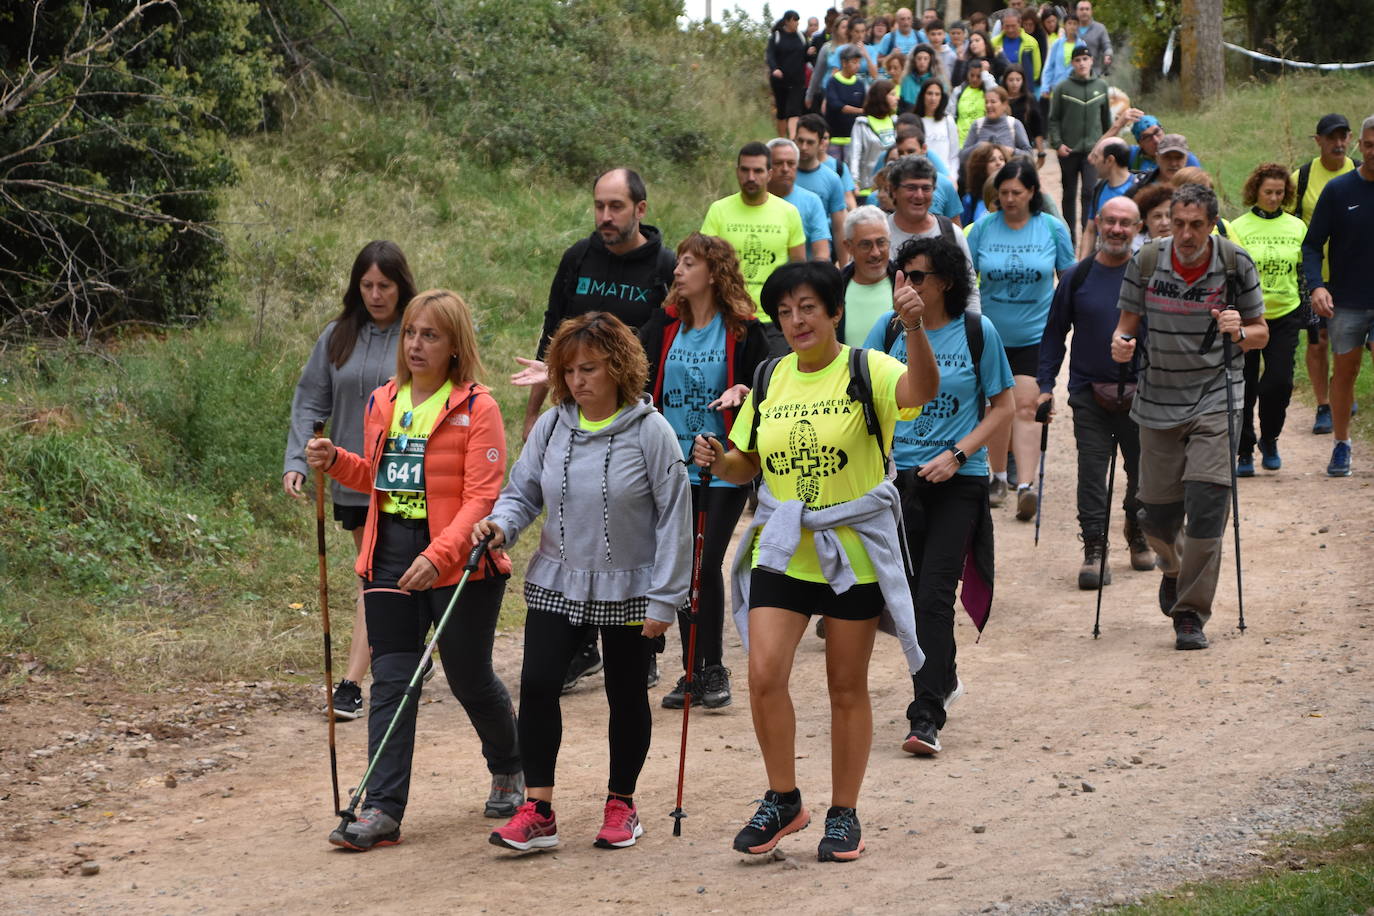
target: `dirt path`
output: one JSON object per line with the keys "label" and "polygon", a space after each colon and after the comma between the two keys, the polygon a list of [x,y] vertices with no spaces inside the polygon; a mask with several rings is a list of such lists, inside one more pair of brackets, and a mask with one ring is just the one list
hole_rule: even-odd
{"label": "dirt path", "polygon": [[[1076,591],[1073,447],[1067,412],[1052,428],[1041,546],[1033,549],[1031,526],[998,509],[998,601],[981,644],[964,617],[958,626],[960,670],[969,692],[953,709],[938,759],[915,759],[899,751],[910,684],[894,641],[880,637],[871,678],[877,735],[860,810],[870,851],[854,865],[820,865],[813,859],[819,824],[782,844],[785,860],[745,861],[728,847],[765,783],[749,721],[747,685],[738,677],[733,708],[694,716],[683,837],[670,836],[679,715],[656,706],[672,679],[653,691],[656,736],[638,795],[647,833],[634,850],[593,849],[605,777],[605,705],[596,679],[566,699],[558,807],[565,844],[556,852],[517,858],[486,843],[493,822],[480,817],[488,780],[465,716],[437,680],[426,696],[404,845],[362,856],[331,849],[325,726],[305,690],[263,683],[142,697],[112,691],[102,682],[40,680],[6,697],[0,709],[0,857],[7,912],[311,913],[349,905],[376,912],[721,911],[1058,912],[1090,900],[1109,902],[1233,867],[1264,849],[1269,831],[1329,822],[1374,773],[1374,571],[1366,556],[1374,519],[1374,466],[1358,462],[1353,478],[1333,481],[1322,474],[1332,440],[1308,434],[1309,409],[1295,404],[1282,446],[1285,468],[1241,483],[1248,633],[1235,632],[1235,577],[1224,574],[1208,652],[1178,653],[1156,603],[1157,574],[1132,572],[1116,534],[1100,640],[1091,639],[1093,594]],[[829,770],[822,642],[805,638],[795,676],[800,782],[814,812],[826,806]],[[340,725],[341,780],[350,785],[363,770],[365,726]],[[497,665],[509,685],[518,681],[520,634],[498,638]],[[744,672],[738,638],[729,638],[727,662]],[[80,875],[85,860],[99,863],[99,874]]]}

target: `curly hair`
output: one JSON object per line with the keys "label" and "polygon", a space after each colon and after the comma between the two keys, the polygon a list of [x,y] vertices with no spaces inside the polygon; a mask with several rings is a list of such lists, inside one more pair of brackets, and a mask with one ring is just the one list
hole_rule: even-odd
{"label": "curly hair", "polygon": [[1010,162],[1016,153],[1011,148],[985,141],[977,145],[969,154],[964,164],[962,178],[965,191],[971,194],[980,194],[987,179],[991,177],[988,173],[988,165],[994,151],[1000,151],[1005,162]]}
{"label": "curly hair", "polygon": [[1170,203],[1174,189],[1170,185],[1160,182],[1155,182],[1140,188],[1133,198],[1139,209],[1143,221],[1149,213],[1161,205]]}
{"label": "curly hair", "polygon": [[[738,341],[745,339],[747,322],[753,317],[755,309],[744,283],[737,255],[731,244],[723,239],[693,231],[676,248],[679,260],[686,254],[705,262],[713,287],[715,307],[722,316],[728,336]],[[686,302],[674,285],[665,302],[665,308],[673,307],[685,318]]]}
{"label": "curly hair", "polygon": [[565,373],[582,349],[605,358],[608,372],[618,391],[618,405],[635,404],[644,388],[648,375],[647,359],[636,333],[615,316],[607,312],[593,311],[564,320],[559,326],[546,353],[547,371],[552,400],[556,404],[569,404],[575,402],[565,378]]}
{"label": "curly hair", "polygon": [[1257,206],[1259,189],[1263,182],[1270,179],[1278,179],[1283,181],[1285,187],[1282,205],[1284,209],[1293,206],[1295,195],[1295,186],[1289,169],[1280,163],[1266,162],[1257,166],[1245,181],[1242,191],[1242,201],[1245,206]]}
{"label": "curly hair", "polygon": [[914,237],[903,243],[897,254],[896,263],[905,271],[918,256],[925,255],[930,261],[932,268],[931,272],[940,276],[947,282],[944,298],[945,313],[950,319],[963,315],[972,289],[968,273],[968,262],[960,246],[938,237]]}
{"label": "curly hair", "polygon": [[406,355],[406,330],[419,320],[420,313],[427,313],[432,324],[447,337],[452,347],[448,377],[455,385],[470,381],[479,381],[484,372],[477,346],[475,330],[470,309],[459,295],[446,289],[432,289],[417,294],[407,304],[401,320],[401,333],[398,341],[396,379],[398,386],[411,381],[412,373]]}

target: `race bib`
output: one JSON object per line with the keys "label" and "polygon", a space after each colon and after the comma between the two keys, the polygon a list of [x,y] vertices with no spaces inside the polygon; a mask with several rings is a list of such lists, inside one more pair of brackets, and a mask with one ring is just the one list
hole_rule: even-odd
{"label": "race bib", "polygon": [[423,466],[426,440],[412,437],[388,437],[374,484],[376,489],[393,493],[424,493]]}

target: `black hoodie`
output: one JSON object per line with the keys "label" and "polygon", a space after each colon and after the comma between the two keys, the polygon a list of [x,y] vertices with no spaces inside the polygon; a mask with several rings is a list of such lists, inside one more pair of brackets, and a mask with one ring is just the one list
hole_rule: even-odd
{"label": "black hoodie", "polygon": [[595,232],[572,246],[564,253],[552,283],[537,357],[543,360],[550,340],[563,320],[591,311],[606,311],[618,317],[633,329],[639,328],[661,306],[669,291],[676,262],[674,253],[663,246],[658,228],[641,223],[640,230],[647,240],[644,244],[623,255],[617,255],[609,251],[599,233]]}

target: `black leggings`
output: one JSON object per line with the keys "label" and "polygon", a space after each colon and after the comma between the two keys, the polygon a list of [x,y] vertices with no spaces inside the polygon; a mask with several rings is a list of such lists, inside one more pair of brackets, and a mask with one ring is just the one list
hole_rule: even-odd
{"label": "black leggings", "polygon": [[[747,499],[748,489],[739,487],[711,487],[708,495],[697,616],[696,667],[698,671],[709,665],[720,665],[723,660],[723,635],[726,601],[723,568],[726,551]],[[690,636],[690,616],[686,613],[678,613],[684,671],[687,667]],[[703,486],[692,486],[693,520],[700,510]]]}
{"label": "black leggings", "polygon": [[[527,785],[537,787],[555,786],[555,769],[562,736],[560,697],[566,671],[586,628],[572,625],[564,615],[531,609],[526,617],[524,658],[521,677],[518,731]],[[610,711],[608,729],[610,756],[609,792],[632,797],[649,749],[652,725],[646,684],[653,641],[643,638],[641,626],[599,626],[604,662],[604,685]]]}

